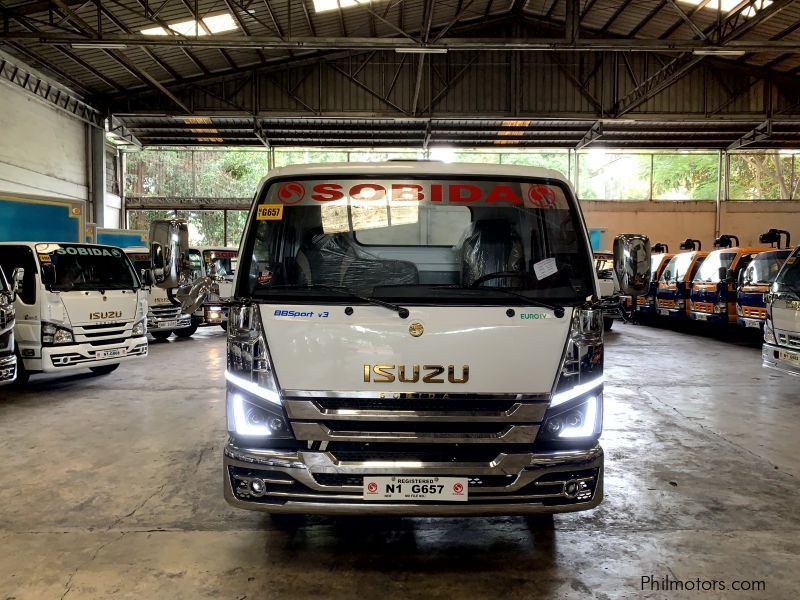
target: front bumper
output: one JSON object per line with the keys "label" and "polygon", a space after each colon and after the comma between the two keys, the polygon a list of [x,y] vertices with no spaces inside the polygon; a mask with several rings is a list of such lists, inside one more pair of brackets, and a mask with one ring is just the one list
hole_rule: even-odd
{"label": "front bumper", "polygon": [[764,367],[775,369],[791,375],[800,376],[800,350],[796,350],[771,344],[764,343],[762,347],[762,363]]}
{"label": "front bumper", "polygon": [[755,318],[751,318],[739,316],[737,319],[737,325],[747,328],[753,328],[762,329],[765,323],[765,319]]}
{"label": "front bumper", "polygon": [[12,354],[4,357],[0,357],[0,385],[11,383],[16,379],[17,360],[16,355]]}
{"label": "front bumper", "polygon": [[[238,508],[276,513],[343,515],[447,516],[516,515],[583,511],[596,507],[603,498],[603,449],[598,445],[588,450],[509,454],[501,454],[493,461],[468,463],[433,463],[393,461],[341,461],[331,452],[240,449],[229,441],[224,453],[224,490],[226,501]],[[469,476],[469,500],[465,502],[421,502],[363,501],[362,482],[364,475]],[[248,482],[257,476],[266,483],[265,494],[255,498],[248,490]],[[579,498],[567,492],[567,484],[584,482],[586,486]]]}
{"label": "front bumper", "polygon": [[175,319],[167,319],[159,318],[148,312],[147,323],[148,332],[173,331],[177,329],[187,328],[191,326],[191,315],[182,315]]}
{"label": "front bumper", "polygon": [[729,322],[729,317],[727,313],[709,313],[705,312],[691,311],[690,315],[690,319],[696,321],[704,322],[715,325],[727,325]]}
{"label": "front bumper", "polygon": [[[62,372],[70,369],[95,367],[115,364],[146,356],[148,352],[147,336],[130,338],[118,343],[93,345],[92,343],[81,343],[62,346],[42,347],[42,355],[38,366],[35,360],[31,360],[31,366],[29,370],[49,373]],[[118,355],[107,358],[98,358],[101,354],[110,351],[119,351]]]}

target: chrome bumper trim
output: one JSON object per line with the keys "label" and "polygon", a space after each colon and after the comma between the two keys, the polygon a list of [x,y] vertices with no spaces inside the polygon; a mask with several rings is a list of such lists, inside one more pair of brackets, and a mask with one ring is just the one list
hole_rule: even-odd
{"label": "chrome bumper trim", "polygon": [[12,354],[12,355],[0,358],[0,385],[13,382],[16,378],[17,360],[16,356]]}
{"label": "chrome bumper trim", "polygon": [[[774,369],[795,376],[800,376],[800,350],[792,349],[765,343],[762,347],[762,363],[763,367]],[[794,357],[797,361],[782,359],[776,355],[782,352]]]}
{"label": "chrome bumper trim", "polygon": [[[265,512],[338,515],[355,514],[433,516],[499,515],[568,512],[593,508],[601,502],[603,494],[603,450],[598,446],[587,450],[501,455],[487,463],[431,463],[392,461],[340,462],[329,452],[244,450],[229,443],[224,452],[225,498],[232,506]],[[443,476],[458,475],[467,477],[504,476],[509,480],[508,486],[487,485],[471,489],[469,501],[457,504],[407,502],[377,503],[362,501],[361,485],[327,485],[319,483],[315,475],[357,475],[377,474]],[[229,467],[245,469],[249,472],[268,471],[263,478],[264,483],[280,486],[274,489],[270,486],[265,495],[269,502],[242,499],[235,495],[229,474]],[[571,482],[595,482],[594,492],[590,499],[578,501],[568,494],[566,486]],[[569,472],[588,469],[597,471],[596,477],[568,477]],[[537,480],[555,473],[563,476],[541,482]],[[236,482],[250,481],[248,477],[233,474]],[[549,493],[540,485],[557,488]],[[540,491],[530,490],[531,483]]]}

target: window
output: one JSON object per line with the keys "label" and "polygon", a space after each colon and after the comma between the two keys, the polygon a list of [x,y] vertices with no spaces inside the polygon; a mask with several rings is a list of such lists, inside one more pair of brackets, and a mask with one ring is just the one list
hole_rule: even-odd
{"label": "window", "polygon": [[720,281],[719,272],[720,267],[729,268],[736,256],[736,252],[711,252],[708,256],[698,270],[693,281],[705,283],[716,283]]}
{"label": "window", "polygon": [[[214,34],[227,32],[236,30],[237,28],[235,21],[230,13],[223,13],[217,15],[202,17],[199,22],[193,19],[178,22],[168,25],[169,29],[178,34],[185,36],[203,36],[209,34]],[[168,32],[162,27],[154,27],[141,30],[141,33],[145,35],[168,35]]]}
{"label": "window", "polygon": [[733,200],[789,200],[797,197],[798,178],[796,173],[794,156],[777,151],[767,152],[739,153],[730,155],[729,160],[730,177],[729,192],[729,198]]}
{"label": "window", "polygon": [[657,153],[653,155],[653,199],[664,200],[715,200],[717,195],[719,168],[719,154],[695,154]]}
{"label": "window", "polygon": [[[371,0],[313,0],[315,12],[319,13],[334,10],[341,8],[346,8],[361,5],[369,5]],[[379,0],[375,0],[376,4]]]}
{"label": "window", "polygon": [[637,200],[646,200],[650,199],[651,159],[650,154],[638,154],[608,153],[602,150],[592,150],[579,155],[579,194],[582,199]]}
{"label": "window", "polygon": [[0,266],[10,279],[12,278],[14,270],[18,268],[24,268],[25,270],[22,286],[19,292],[18,296],[22,303],[30,305],[34,304],[36,300],[36,276],[38,272],[32,250],[26,246],[2,246],[0,249]]}

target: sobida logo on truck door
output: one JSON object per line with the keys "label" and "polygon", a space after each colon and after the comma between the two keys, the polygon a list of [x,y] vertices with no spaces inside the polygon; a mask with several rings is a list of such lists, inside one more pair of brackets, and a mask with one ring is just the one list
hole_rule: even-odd
{"label": "sobida logo on truck door", "polygon": [[365,383],[391,383],[396,381],[402,383],[416,383],[420,381],[420,376],[423,383],[445,383],[444,373],[447,372],[447,382],[454,384],[464,384],[468,382],[470,368],[467,364],[462,366],[460,376],[456,378],[456,370],[454,365],[401,365],[381,364],[371,365],[366,363],[363,367],[363,377]]}

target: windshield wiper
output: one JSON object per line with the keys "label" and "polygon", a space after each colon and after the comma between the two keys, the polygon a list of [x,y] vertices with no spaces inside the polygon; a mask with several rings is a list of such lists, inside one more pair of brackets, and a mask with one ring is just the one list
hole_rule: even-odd
{"label": "windshield wiper", "polygon": [[396,304],[381,300],[373,297],[361,295],[347,287],[343,286],[335,286],[323,284],[296,285],[288,284],[271,285],[268,289],[317,289],[336,292],[337,293],[344,294],[370,304],[386,308],[398,313],[399,316],[404,319],[409,316],[409,310]]}
{"label": "windshield wiper", "polygon": [[552,310],[557,318],[563,317],[565,313],[565,308],[559,305],[547,303],[542,301],[531,298],[525,295],[506,288],[498,287],[483,287],[466,288],[456,285],[443,285],[439,286],[430,286],[435,287],[454,289],[488,291],[500,292],[526,301],[526,305]]}

